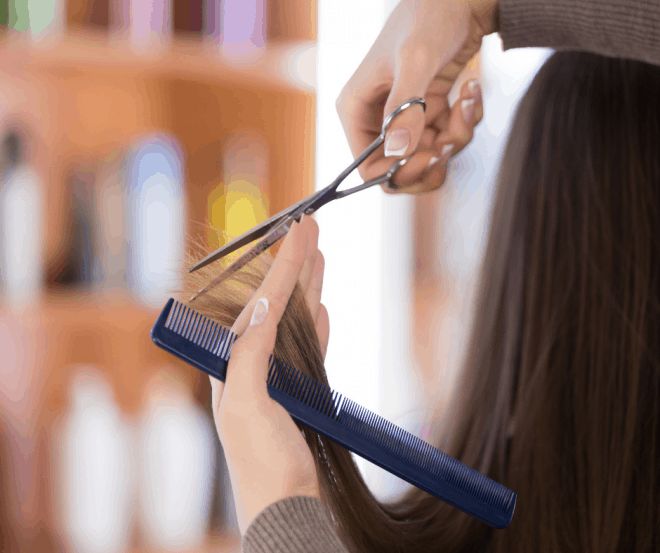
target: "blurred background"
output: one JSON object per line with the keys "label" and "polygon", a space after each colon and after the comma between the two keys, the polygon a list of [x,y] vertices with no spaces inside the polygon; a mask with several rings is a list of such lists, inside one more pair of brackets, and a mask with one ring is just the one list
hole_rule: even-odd
{"label": "blurred background", "polygon": [[[201,239],[212,249],[330,182],[352,159],[333,104],[341,89],[366,54],[396,2],[385,0],[8,0],[0,5],[0,534],[2,551],[241,551],[230,480],[211,414],[209,378],[154,346],[148,333],[167,298],[178,288],[187,265],[188,239]],[[331,338],[325,365],[332,388],[423,438],[429,432],[428,406],[445,405],[452,392],[469,325],[474,284],[486,237],[489,209],[502,148],[518,100],[549,51],[533,49],[503,53],[499,36],[490,36],[460,79],[479,78],[484,92],[485,115],[470,146],[451,162],[447,183],[438,191],[419,197],[387,196],[376,187],[329,205],[317,214],[326,266],[323,301],[330,314]],[[407,484],[358,457],[358,463],[374,493],[385,499],[400,493]],[[341,189],[361,182],[356,173]]]}

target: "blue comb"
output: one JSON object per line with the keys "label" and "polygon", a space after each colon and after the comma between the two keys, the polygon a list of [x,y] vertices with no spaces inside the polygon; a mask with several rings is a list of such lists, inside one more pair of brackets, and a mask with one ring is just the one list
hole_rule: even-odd
{"label": "blue comb", "polygon": [[[512,519],[517,497],[515,493],[349,399],[322,383],[271,355],[267,383],[269,396],[283,406],[295,420],[402,479],[493,527],[500,529],[507,527]],[[237,336],[228,329],[180,303],[170,298],[152,329],[151,336],[155,344],[197,368],[224,382],[232,348]]]}

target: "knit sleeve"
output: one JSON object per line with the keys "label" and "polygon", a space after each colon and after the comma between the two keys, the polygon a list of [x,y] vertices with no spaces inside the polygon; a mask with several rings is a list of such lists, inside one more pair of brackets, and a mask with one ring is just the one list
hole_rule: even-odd
{"label": "knit sleeve", "polygon": [[499,13],[499,24],[504,50],[523,47],[547,47],[557,50],[580,50],[612,57],[627,58],[660,65],[660,0],[500,0]]}
{"label": "knit sleeve", "polygon": [[251,523],[242,539],[242,553],[349,553],[335,532],[329,512],[320,499],[304,496],[298,496],[283,499],[265,508]]}

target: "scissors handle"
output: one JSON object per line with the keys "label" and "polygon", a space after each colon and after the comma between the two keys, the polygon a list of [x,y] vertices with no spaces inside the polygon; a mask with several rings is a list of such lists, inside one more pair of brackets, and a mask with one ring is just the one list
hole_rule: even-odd
{"label": "scissors handle", "polygon": [[[337,188],[346,177],[352,172],[384,142],[387,131],[394,118],[407,108],[415,104],[421,104],[426,111],[426,104],[423,98],[413,98],[394,109],[384,120],[380,135],[329,185],[273,216],[226,244],[191,267],[189,273],[199,269],[258,239],[271,232],[276,242],[281,236],[277,237],[280,225],[289,219],[299,220],[303,213],[311,215],[323,205],[335,199],[347,196],[372,186],[385,183],[391,189],[400,188],[393,184],[392,179],[397,170],[406,163],[412,155],[395,162],[387,173],[348,190],[336,193]],[[248,261],[252,259],[264,251],[274,243],[269,240],[270,236],[257,244],[251,252],[255,252]],[[232,274],[246,263],[241,256],[234,264],[224,271],[223,275],[227,273]],[[213,281],[208,288],[217,283]],[[284,233],[288,232],[288,226]]]}
{"label": "scissors handle", "polygon": [[345,197],[375,185],[386,184],[387,187],[392,190],[397,190],[401,188],[400,186],[394,184],[392,180],[398,169],[407,163],[412,158],[413,154],[411,155],[396,161],[385,174],[365,182],[361,185],[356,186],[350,189],[336,193],[334,199]]}
{"label": "scissors handle", "polygon": [[[384,121],[380,135],[343,171],[331,185],[336,187],[368,157],[379,147],[383,144],[388,129],[394,118],[400,114],[401,112],[415,104],[420,104],[426,111],[426,104],[424,98],[412,98],[396,108],[388,115]],[[381,177],[386,177],[387,173]]]}
{"label": "scissors handle", "polygon": [[412,98],[399,106],[390,113],[384,121],[380,135],[336,178],[334,182],[324,189],[318,192],[318,197],[310,201],[310,204],[304,212],[309,216],[321,207],[332,200],[344,197],[378,184],[386,184],[389,189],[394,190],[401,188],[394,184],[392,180],[398,169],[407,163],[413,154],[405,158],[396,161],[390,168],[387,173],[345,191],[336,192],[337,186],[352,172],[384,142],[387,131],[394,118],[406,109],[415,104],[420,104],[426,111],[426,104],[423,98]]}

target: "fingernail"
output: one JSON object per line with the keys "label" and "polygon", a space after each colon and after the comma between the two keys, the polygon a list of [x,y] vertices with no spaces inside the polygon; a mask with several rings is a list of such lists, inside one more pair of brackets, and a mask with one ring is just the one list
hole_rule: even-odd
{"label": "fingernail", "polygon": [[260,298],[257,302],[250,321],[250,326],[255,326],[261,324],[265,319],[268,312],[269,304],[268,300],[265,298]]}
{"label": "fingernail", "polygon": [[461,105],[462,109],[462,116],[464,120],[467,124],[472,124],[474,119],[475,111],[475,105],[474,107],[475,102],[474,98],[468,99],[462,101]]}
{"label": "fingernail", "polygon": [[439,160],[441,163],[441,165],[445,165],[449,160],[454,149],[454,147],[452,144],[448,144],[444,146],[443,146]]}
{"label": "fingernail", "polygon": [[429,161],[427,165],[427,169],[434,165],[436,163],[440,160],[440,157],[434,156]]}
{"label": "fingernail", "polygon": [[396,129],[391,133],[386,142],[385,149],[385,155],[386,157],[403,155],[406,151],[408,147],[410,138],[410,132],[406,129]]}
{"label": "fingernail", "polygon": [[478,80],[472,80],[468,82],[468,88],[472,97],[476,99],[481,93],[481,89],[480,84]]}

